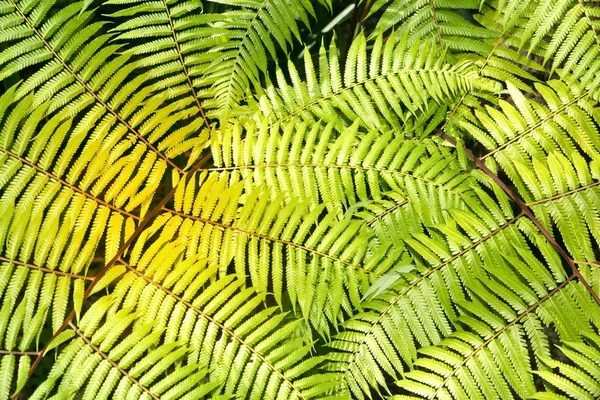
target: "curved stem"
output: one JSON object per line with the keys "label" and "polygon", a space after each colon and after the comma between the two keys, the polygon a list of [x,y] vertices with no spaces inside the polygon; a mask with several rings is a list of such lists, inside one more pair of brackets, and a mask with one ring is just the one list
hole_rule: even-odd
{"label": "curved stem", "polygon": [[[475,156],[470,150],[464,149],[466,156],[474,162],[476,166],[492,179],[506,194],[521,209],[522,213],[528,217],[546,239],[550,243],[569,266],[572,274],[574,274],[590,294],[597,304],[600,306],[600,298],[587,281],[583,277],[572,259],[565,250],[540,222],[525,202],[504,182],[486,166],[482,160]],[[439,131],[436,133],[454,147],[457,142],[452,138],[443,132]]]}
{"label": "curved stem", "polygon": [[[98,273],[94,278],[84,293],[83,299],[88,298],[92,293],[93,288],[112,265],[119,261],[124,253],[138,236],[141,234],[145,227],[164,207],[173,197],[178,186],[188,179],[201,167],[212,159],[212,155],[208,154],[194,165],[177,184],[167,194],[160,203],[151,210],[139,224],[132,234],[127,240],[119,249],[115,255]],[[75,310],[73,309],[66,318],[64,322],[46,343],[31,367],[27,379],[30,380],[37,367],[43,358],[50,343],[71,324],[71,322],[75,316]],[[20,392],[17,392],[12,399],[18,399]],[[24,388],[25,384],[21,387]]]}

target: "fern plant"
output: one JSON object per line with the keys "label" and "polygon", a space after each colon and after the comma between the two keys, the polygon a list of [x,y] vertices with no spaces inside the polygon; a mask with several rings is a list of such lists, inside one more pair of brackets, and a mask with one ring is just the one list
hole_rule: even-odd
{"label": "fern plant", "polygon": [[[410,1],[384,0],[357,2],[349,19],[334,18],[345,5],[333,0],[106,0],[0,0],[0,399],[231,399],[589,399],[600,398],[600,113],[598,87],[600,43],[597,3],[585,0]],[[314,31],[323,17],[334,20],[324,32]]]}

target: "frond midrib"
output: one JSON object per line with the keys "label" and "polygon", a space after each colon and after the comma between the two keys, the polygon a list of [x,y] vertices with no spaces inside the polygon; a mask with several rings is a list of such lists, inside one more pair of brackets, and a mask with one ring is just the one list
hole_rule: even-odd
{"label": "frond midrib", "polygon": [[142,219],[138,216],[111,204],[85,191],[74,185],[69,183],[63,179],[56,176],[50,172],[44,169],[39,167],[25,158],[4,148],[0,147],[0,151],[16,159],[24,165],[28,166],[36,171],[45,175],[49,178],[74,191],[114,211],[138,221]]}
{"label": "frond midrib", "polygon": [[17,12],[25,22],[28,28],[31,29],[38,38],[44,45],[51,54],[75,80],[104,108],[120,122],[141,141],[169,165],[173,168],[180,172],[184,171],[161,152],[142,135],[128,123],[111,107],[94,92],[91,87],[80,78],[78,74],[73,71],[62,57],[61,58],[58,54],[18,6],[15,0],[9,0]]}
{"label": "frond midrib", "polygon": [[[348,164],[331,164],[309,163],[261,163],[257,164],[238,165],[230,167],[217,167],[202,169],[201,170],[210,172],[217,171],[237,171],[246,169],[293,168],[315,168],[338,169],[351,169],[355,170],[380,173],[384,174],[399,175],[412,178],[416,180],[421,181],[441,189],[451,192],[453,190],[446,188],[446,183],[440,183],[417,174],[411,171],[394,170],[390,169]],[[453,179],[459,176],[466,174],[466,171],[462,171],[452,178]]]}
{"label": "frond midrib", "polygon": [[68,325],[76,334],[80,339],[84,341],[85,345],[91,348],[94,352],[100,356],[105,360],[114,368],[120,373],[154,399],[159,400],[159,397],[153,394],[148,388],[141,384],[139,380],[132,376],[119,366],[116,362],[109,358],[107,354],[106,354],[88,338],[70,321],[69,321]]}
{"label": "frond midrib", "polygon": [[0,261],[25,267],[29,269],[34,270],[40,271],[45,273],[49,273],[60,276],[64,276],[76,279],[86,280],[89,281],[93,281],[93,277],[66,272],[59,270],[55,270],[42,267],[32,264],[9,258],[0,255]]}
{"label": "frond midrib", "polygon": [[[413,280],[410,285],[404,288],[396,295],[393,298],[382,312],[380,312],[378,318],[371,325],[368,331],[363,336],[363,338],[359,344],[358,349],[359,349],[366,344],[366,337],[372,333],[374,328],[379,324],[396,303],[402,299],[404,295],[417,286],[431,275],[459,258],[504,230],[511,226],[524,215],[521,213],[484,237],[470,245],[438,265],[430,269],[424,274]],[[344,372],[348,370],[352,364],[356,363],[356,358],[360,351],[361,350],[357,350],[352,356]]]}
{"label": "frond midrib", "polygon": [[184,59],[178,39],[173,20],[166,0],[162,0],[168,20],[169,25],[177,54],[184,74],[191,93],[193,98],[200,113],[204,123],[207,128],[211,127],[210,126],[201,103],[200,99],[199,99],[194,86],[186,65]]}
{"label": "frond midrib", "polygon": [[510,328],[520,322],[524,318],[526,317],[534,310],[555,294],[559,292],[571,282],[577,276],[573,274],[562,282],[555,288],[539,299],[534,303],[530,307],[504,326],[504,327],[493,334],[479,345],[479,346],[473,349],[471,353],[466,356],[462,360],[444,380],[442,384],[438,387],[433,397],[437,396],[439,393],[446,385],[449,381],[460,369],[480,351],[505,332]]}
{"label": "frond midrib", "polygon": [[196,307],[192,304],[142,273],[121,258],[118,259],[120,263],[136,275],[165,293],[174,299],[195,312],[218,327],[229,336],[257,357],[274,372],[302,399],[307,400],[300,389],[295,386],[293,382],[288,379],[283,372],[278,369],[253,347],[247,343],[233,331],[214,318]]}
{"label": "frond midrib", "polygon": [[301,244],[285,240],[259,233],[246,230],[208,219],[197,216],[191,215],[165,207],[164,211],[181,217],[199,221],[206,224],[241,233],[250,236],[256,237],[271,242],[284,244],[284,245],[297,248],[305,251],[308,253],[315,254],[321,257],[329,259],[333,261],[338,262],[368,275],[376,276],[377,274],[373,271],[331,255],[303,245]]}
{"label": "frond midrib", "polygon": [[545,203],[559,199],[568,197],[571,195],[600,185],[600,181],[597,181],[590,184],[558,194],[538,200],[527,203],[525,204],[529,207]]}
{"label": "frond midrib", "polygon": [[415,69],[414,68],[402,69],[398,71],[394,71],[379,75],[375,77],[360,81],[324,96],[314,99],[307,104],[276,120],[270,123],[269,128],[270,128],[277,124],[299,115],[303,112],[322,102],[338,97],[349,91],[352,91],[354,88],[366,85],[368,83],[373,82],[379,79],[387,79],[388,77],[399,76],[403,74],[418,73],[439,73],[450,74],[460,78],[464,78],[464,74],[459,71],[448,69],[443,69],[444,67],[440,69],[433,69],[429,68]]}

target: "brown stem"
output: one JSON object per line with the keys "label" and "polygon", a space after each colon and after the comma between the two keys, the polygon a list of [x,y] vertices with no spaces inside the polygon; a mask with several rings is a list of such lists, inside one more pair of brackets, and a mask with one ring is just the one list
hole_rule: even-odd
{"label": "brown stem", "polygon": [[39,352],[18,351],[16,350],[0,350],[0,355],[8,355],[27,356],[38,356]]}
{"label": "brown stem", "polygon": [[[481,159],[476,156],[468,149],[464,149],[466,156],[474,162],[476,166],[492,179],[495,183],[499,185],[506,194],[510,198],[515,202],[525,216],[529,218],[547,240],[567,263],[570,267],[571,271],[578,279],[590,294],[599,306],[600,304],[600,298],[596,292],[592,289],[588,282],[584,279],[573,260],[563,248],[537,219],[534,214],[524,201],[495,174],[487,167]],[[443,132],[439,131],[436,133],[456,148],[456,142],[454,139]]]}
{"label": "brown stem", "polygon": [[360,25],[364,27],[364,23],[368,13],[370,9],[372,4],[372,0],[366,0],[363,9],[363,11],[360,18]]}
{"label": "brown stem", "polygon": [[93,280],[93,278],[91,277],[65,272],[58,270],[54,270],[42,267],[16,260],[0,256],[0,261],[1,261],[21,266],[34,270],[38,270],[47,273],[55,274],[56,275],[65,276],[76,279],[89,280]]}
{"label": "brown stem", "polygon": [[[145,226],[162,210],[167,203],[174,196],[177,186],[193,175],[194,172],[212,159],[212,155],[208,154],[196,163],[175,186],[168,193],[157,206],[152,209],[145,217],[127,240],[119,249],[115,255],[98,273],[94,278],[84,293],[84,299],[90,296],[94,287],[111,266],[119,260],[125,251],[139,235],[143,231]],[[46,343],[31,367],[28,376],[28,381],[32,376],[44,356],[47,348],[52,341],[71,324],[71,322],[75,315],[75,311],[73,308],[63,323]],[[17,392],[12,399],[14,400],[18,399],[20,392]]]}

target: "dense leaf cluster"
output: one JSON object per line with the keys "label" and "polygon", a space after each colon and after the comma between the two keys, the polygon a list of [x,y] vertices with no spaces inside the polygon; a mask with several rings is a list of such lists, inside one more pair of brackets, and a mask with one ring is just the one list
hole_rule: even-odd
{"label": "dense leaf cluster", "polygon": [[357,3],[331,35],[339,17],[320,32],[323,15],[337,15],[346,4],[329,0],[109,0],[0,0],[0,265],[0,398],[63,399],[188,399],[211,398],[286,399],[414,398],[465,399],[592,399],[600,397],[600,7],[589,0],[368,0]]}

